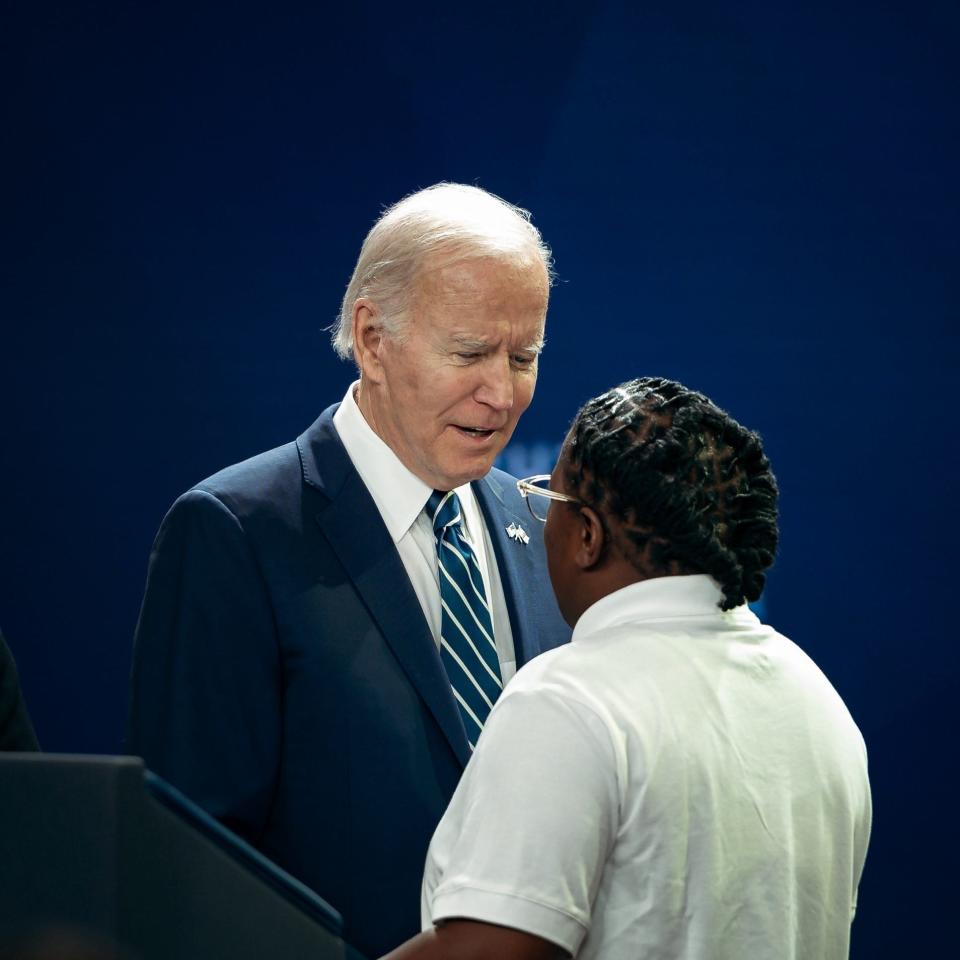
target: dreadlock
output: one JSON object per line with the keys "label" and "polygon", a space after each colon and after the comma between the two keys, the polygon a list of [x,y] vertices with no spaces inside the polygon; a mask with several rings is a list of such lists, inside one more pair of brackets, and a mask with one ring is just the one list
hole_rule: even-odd
{"label": "dreadlock", "polygon": [[647,377],[629,381],[587,402],[576,417],[567,440],[567,483],[580,499],[620,522],[613,534],[628,560],[650,577],[670,573],[708,573],[721,585],[724,611],[761,596],[766,569],[772,564],[778,541],[777,510],[778,488],[758,435],[740,425],[705,396],[667,379]]}

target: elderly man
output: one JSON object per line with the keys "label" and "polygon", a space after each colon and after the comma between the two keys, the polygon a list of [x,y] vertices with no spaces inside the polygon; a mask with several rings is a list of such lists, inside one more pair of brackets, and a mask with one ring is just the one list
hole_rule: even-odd
{"label": "elderly man", "polygon": [[429,838],[450,798],[496,697],[520,664],[569,638],[547,583],[540,532],[532,524],[512,479],[491,467],[533,397],[548,298],[549,253],[526,213],[475,187],[441,184],[408,197],[384,213],[365,240],[333,337],[337,352],[356,361],[360,379],[295,442],[226,469],[186,492],[168,512],[155,542],[135,643],[129,747],[151,767],[327,899],[345,918],[345,939],[373,956],[416,931],[421,870]]}
{"label": "elderly man", "polygon": [[[700,394],[660,377],[623,384],[585,404],[571,428],[552,476],[519,481],[537,518],[544,520],[549,573],[565,617],[575,627],[571,644],[547,654],[523,669],[497,704],[464,777],[431,843],[424,878],[424,932],[391,954],[386,960],[518,960],[672,958],[679,960],[843,960],[848,954],[850,929],[868,842],[871,806],[864,742],[843,702],[818,668],[797,646],[757,619],[745,602],[759,597],[777,545],[777,486],[759,439]],[[504,803],[520,812],[511,818],[499,815]]]}

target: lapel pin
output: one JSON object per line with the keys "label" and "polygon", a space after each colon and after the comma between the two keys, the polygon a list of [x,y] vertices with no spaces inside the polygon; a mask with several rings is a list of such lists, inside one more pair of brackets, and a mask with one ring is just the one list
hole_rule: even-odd
{"label": "lapel pin", "polygon": [[520,543],[525,544],[529,543],[529,536],[521,526],[513,522],[511,522],[506,528],[507,536]]}

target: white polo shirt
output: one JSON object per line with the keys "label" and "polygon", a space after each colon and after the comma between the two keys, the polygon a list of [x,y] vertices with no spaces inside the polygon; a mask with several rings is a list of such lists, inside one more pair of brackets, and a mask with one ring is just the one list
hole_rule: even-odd
{"label": "white polo shirt", "polygon": [[871,807],[864,742],[841,699],[818,668],[796,645],[760,622],[747,607],[720,612],[721,590],[709,576],[658,578],[629,586],[597,602],[578,621],[570,645],[547,652],[523,668],[497,703],[428,852],[423,889],[423,927],[446,918],[465,917],[521,929],[556,943],[577,957],[613,960],[661,957],[677,960],[776,960],[845,958],[870,827]]}
{"label": "white polo shirt", "polygon": [[[423,509],[433,490],[409,470],[366,422],[353,396],[358,381],[351,385],[333,418],[333,423],[349,457],[371,495],[394,543],[439,649],[442,618],[435,533]],[[460,501],[465,535],[475,553],[490,606],[501,676],[505,685],[516,673],[516,659],[509,616],[494,552],[479,506],[470,483],[454,489]]]}

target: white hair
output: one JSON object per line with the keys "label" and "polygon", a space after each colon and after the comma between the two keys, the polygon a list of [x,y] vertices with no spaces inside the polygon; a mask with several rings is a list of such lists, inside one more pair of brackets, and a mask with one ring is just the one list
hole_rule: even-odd
{"label": "white hair", "polygon": [[552,254],[531,222],[529,212],[475,186],[443,182],[414,193],[387,209],[368,232],[342,302],[339,317],[330,329],[334,349],[341,358],[353,357],[352,315],[356,301],[363,296],[376,304],[382,329],[393,337],[401,337],[420,269],[429,257],[433,266],[454,264],[470,259],[490,257],[510,263],[542,262],[551,278]]}

